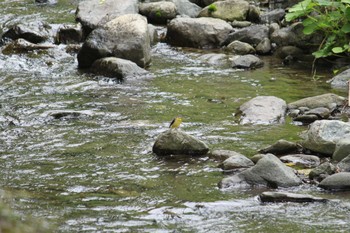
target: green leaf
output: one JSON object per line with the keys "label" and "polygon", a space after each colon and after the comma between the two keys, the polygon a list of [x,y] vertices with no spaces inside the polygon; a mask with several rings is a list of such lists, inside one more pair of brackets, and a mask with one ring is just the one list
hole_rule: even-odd
{"label": "green leaf", "polygon": [[318,28],[318,24],[316,22],[312,24],[310,24],[304,27],[303,32],[305,35],[309,35],[315,32],[315,30],[316,32]]}
{"label": "green leaf", "polygon": [[289,12],[291,12],[304,11],[312,9],[312,6],[315,4],[312,4],[312,0],[305,0],[301,2],[300,2],[297,4],[293,6],[289,9]]}
{"label": "green leaf", "polygon": [[344,25],[343,26],[341,29],[341,31],[345,33],[349,33],[350,31],[350,23],[348,23]]}
{"label": "green leaf", "polygon": [[350,0],[341,0],[341,3],[345,3],[350,4]]}
{"label": "green leaf", "polygon": [[333,49],[332,47],[332,52],[336,54],[344,52],[344,48],[340,47],[334,47]]}

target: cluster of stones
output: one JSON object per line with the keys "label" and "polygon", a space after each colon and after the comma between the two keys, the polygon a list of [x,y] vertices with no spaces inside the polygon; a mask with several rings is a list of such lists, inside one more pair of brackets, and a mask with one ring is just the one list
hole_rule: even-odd
{"label": "cluster of stones", "polygon": [[[1,41],[6,44],[5,53],[18,52],[40,49],[49,49],[58,44],[68,44],[67,51],[78,52],[78,57],[79,68],[88,69],[96,73],[121,79],[130,76],[143,75],[147,74],[146,68],[151,64],[151,45],[162,38],[157,32],[152,24],[166,24],[167,30],[164,41],[174,46],[191,47],[205,49],[220,48],[224,52],[208,55],[202,58],[219,65],[223,60],[236,68],[257,68],[263,66],[263,61],[255,55],[263,55],[275,52],[283,58],[296,59],[303,57],[304,51],[309,51],[313,44],[320,42],[317,36],[305,36],[302,32],[302,23],[296,23],[288,26],[283,23],[285,9],[277,9],[269,11],[263,7],[263,2],[253,4],[244,0],[226,0],[222,1],[210,0],[199,0],[144,1],[132,0],[127,1],[117,0],[88,0],[79,2],[76,12],[77,25],[50,25],[40,22],[19,22],[15,20],[7,22],[4,26],[4,32],[1,37]],[[36,0],[41,4],[54,4],[58,1]],[[283,8],[294,4],[294,1],[284,1]],[[82,46],[76,44],[83,42]],[[14,41],[8,44],[8,40]]]}

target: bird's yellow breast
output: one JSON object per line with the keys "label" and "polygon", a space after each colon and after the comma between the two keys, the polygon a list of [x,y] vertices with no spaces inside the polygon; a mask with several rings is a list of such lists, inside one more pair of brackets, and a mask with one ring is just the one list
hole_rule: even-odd
{"label": "bird's yellow breast", "polygon": [[171,122],[170,127],[171,128],[178,128],[180,125],[182,121],[182,118],[178,117],[175,117],[177,118],[173,118],[175,119]]}

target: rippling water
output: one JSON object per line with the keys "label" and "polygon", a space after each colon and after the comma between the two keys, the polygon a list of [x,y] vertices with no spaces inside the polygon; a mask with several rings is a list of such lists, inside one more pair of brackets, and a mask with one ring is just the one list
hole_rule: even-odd
{"label": "rippling water", "polygon": [[[260,190],[226,191],[217,189],[217,183],[224,177],[216,162],[207,157],[183,159],[179,161],[159,159],[150,152],[156,136],[166,129],[171,118],[179,113],[185,116],[183,130],[207,142],[211,148],[231,149],[252,156],[257,149],[279,139],[298,140],[298,133],[304,129],[289,123],[282,126],[238,126],[232,115],[240,104],[257,95],[273,95],[292,101],[302,97],[329,92],[329,87],[323,80],[311,81],[308,69],[283,67],[277,59],[265,57],[265,68],[254,71],[243,71],[210,66],[201,62],[197,58],[201,51],[173,48],[161,43],[152,48],[153,63],[150,69],[154,76],[130,79],[121,84],[104,77],[97,77],[77,70],[76,54],[66,53],[63,44],[45,52],[34,52],[27,54],[0,55],[0,184],[2,199],[21,215],[33,215],[46,220],[57,227],[57,232],[271,232],[348,232],[350,228],[348,193],[331,194],[308,186],[287,191],[308,193],[333,199],[330,204],[261,204],[257,198]],[[45,19],[52,15],[53,19],[73,12],[77,1],[64,1],[60,4],[46,7],[39,7],[25,1],[1,1],[0,19],[11,18],[8,14],[15,12],[36,12],[37,17]],[[67,20],[74,17],[68,15]]]}

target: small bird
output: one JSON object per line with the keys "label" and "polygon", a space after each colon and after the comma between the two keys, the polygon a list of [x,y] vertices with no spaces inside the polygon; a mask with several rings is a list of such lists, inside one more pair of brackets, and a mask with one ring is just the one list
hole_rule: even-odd
{"label": "small bird", "polygon": [[182,118],[180,117],[175,117],[172,121],[169,126],[169,128],[173,129],[174,128],[178,128],[180,125],[182,121]]}

